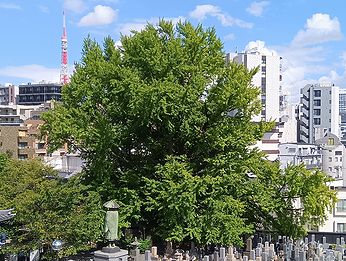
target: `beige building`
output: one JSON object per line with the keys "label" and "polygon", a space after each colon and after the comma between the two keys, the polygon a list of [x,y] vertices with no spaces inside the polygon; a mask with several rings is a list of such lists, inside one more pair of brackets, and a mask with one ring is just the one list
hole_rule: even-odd
{"label": "beige building", "polygon": [[0,152],[7,153],[13,157],[17,159],[25,160],[26,159],[34,158],[35,153],[34,146],[34,138],[28,134],[28,128],[24,126],[0,126]]}

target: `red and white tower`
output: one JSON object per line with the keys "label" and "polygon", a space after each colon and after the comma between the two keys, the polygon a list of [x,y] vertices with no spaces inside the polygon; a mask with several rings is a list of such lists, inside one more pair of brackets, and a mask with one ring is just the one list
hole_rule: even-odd
{"label": "red and white tower", "polygon": [[63,84],[63,85],[68,83],[69,82],[68,67],[68,59],[67,42],[68,44],[67,38],[66,27],[65,14],[63,11],[63,31],[61,39],[61,62],[60,79],[60,83]]}

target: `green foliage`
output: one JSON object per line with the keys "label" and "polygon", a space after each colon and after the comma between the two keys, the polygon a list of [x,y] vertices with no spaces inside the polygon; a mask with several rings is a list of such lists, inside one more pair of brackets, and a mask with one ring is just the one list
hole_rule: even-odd
{"label": "green foliage", "polygon": [[92,247],[92,242],[96,243],[102,236],[103,213],[99,195],[81,183],[79,177],[74,178],[65,183],[57,179],[51,179],[57,175],[53,169],[44,165],[39,161],[35,160],[23,161],[8,159],[6,166],[0,173],[0,204],[1,208],[14,208],[16,215],[12,221],[5,227],[11,239],[11,244],[1,250],[7,252],[27,251],[42,248],[49,248],[54,239],[61,239],[65,242],[65,246],[61,253],[63,255],[74,254],[81,250],[86,250]]}
{"label": "green foliage", "polygon": [[[87,163],[84,181],[98,192],[102,200],[116,199],[121,205],[121,226],[139,227],[153,237],[176,241],[193,240],[201,244],[241,244],[242,235],[251,233],[255,228],[271,228],[296,235],[285,227],[284,215],[291,209],[292,201],[287,196],[297,196],[295,179],[302,176],[299,187],[310,189],[302,194],[306,213],[300,216],[294,210],[285,219],[291,223],[293,231],[301,231],[303,226],[314,219],[319,222],[325,213],[324,207],[330,203],[332,195],[324,184],[326,179],[321,172],[314,175],[302,167],[289,169],[287,178],[280,172],[277,164],[265,161],[263,154],[252,148],[254,143],[273,127],[273,123],[252,123],[251,118],[260,112],[259,89],[250,83],[258,69],[249,71],[241,65],[225,63],[222,43],[217,37],[214,29],[204,29],[200,26],[194,27],[189,23],[178,23],[175,27],[171,22],[160,21],[158,26],[148,25],[144,30],[122,38],[122,47],[118,49],[111,38],[106,38],[102,47],[90,38],[85,39],[81,62],[77,66],[70,84],[63,89],[63,103],[43,116],[46,123],[42,129],[53,149],[67,142],[71,150],[78,149]],[[310,195],[319,189],[324,198],[322,207],[318,208]],[[259,179],[254,181],[248,178],[249,171],[255,173]],[[312,182],[317,187],[307,186],[305,182]]]}
{"label": "green foliage", "polygon": [[143,253],[147,250],[150,250],[152,246],[151,240],[150,238],[148,239],[139,240],[139,246],[138,246],[141,252],[142,253]]}

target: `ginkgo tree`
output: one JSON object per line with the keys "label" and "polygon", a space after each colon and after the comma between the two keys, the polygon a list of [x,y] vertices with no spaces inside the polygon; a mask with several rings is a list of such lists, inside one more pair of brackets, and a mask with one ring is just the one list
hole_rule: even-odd
{"label": "ginkgo tree", "polygon": [[[251,84],[257,69],[247,70],[244,66],[233,63],[226,63],[222,44],[214,29],[195,26],[188,22],[173,23],[161,20],[157,25],[148,24],[143,30],[121,38],[121,47],[117,47],[110,37],[106,38],[102,46],[90,38],[85,39],[80,62],[76,66],[71,82],[63,88],[63,102],[53,110],[44,115],[45,124],[42,129],[52,149],[66,143],[71,150],[78,150],[86,163],[83,181],[105,201],[115,199],[119,202],[124,226],[137,227],[156,238],[178,242],[193,241],[200,245],[211,244],[241,244],[243,235],[249,235],[257,228],[270,229],[274,232],[296,237],[305,233],[307,223],[319,224],[324,221],[327,211],[334,205],[335,193],[325,185],[329,178],[319,171],[308,171],[302,166],[291,166],[283,173],[277,163],[268,162],[263,154],[252,145],[263,137],[264,132],[273,129],[273,123],[252,121],[253,116],[260,113],[259,89]],[[297,197],[304,203],[304,209],[293,208]],[[257,178],[249,178],[249,172]]]}

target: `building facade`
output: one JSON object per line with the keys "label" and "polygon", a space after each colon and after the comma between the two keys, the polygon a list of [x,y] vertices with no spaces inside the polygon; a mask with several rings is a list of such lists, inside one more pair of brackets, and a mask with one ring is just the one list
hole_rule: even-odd
{"label": "building facade", "polygon": [[331,84],[309,84],[301,89],[301,100],[299,124],[299,131],[298,135],[299,141],[306,143],[313,143],[318,139],[324,137],[327,133],[331,133],[339,137],[340,137],[340,129],[339,106],[339,88]]}
{"label": "building facade", "polygon": [[337,193],[336,195],[337,197],[337,202],[335,206],[332,210],[331,212],[327,212],[327,219],[323,225],[318,228],[319,233],[320,232],[327,232],[346,233],[346,188],[345,184],[338,184],[341,182],[332,182],[330,185],[334,188]]}
{"label": "building facade", "polygon": [[341,89],[340,87],[339,92],[339,105],[340,123],[340,135],[341,141],[345,146],[346,144],[346,89]]}
{"label": "building facade", "polygon": [[278,122],[280,115],[280,89],[282,77],[281,74],[281,58],[274,53],[270,54],[262,52],[260,48],[253,48],[243,53],[239,53],[234,56],[233,61],[239,64],[243,64],[246,68],[251,69],[258,67],[260,68],[259,72],[253,77],[252,81],[253,85],[261,88],[261,96],[260,98],[262,106],[261,114],[256,116],[253,120],[257,122],[261,120],[270,121],[274,121]]}
{"label": "building facade", "polygon": [[337,136],[331,133],[329,133],[324,137],[315,141],[315,143],[322,148],[322,170],[330,176],[336,179],[343,179],[346,175],[346,161],[343,159],[346,154],[346,149]]}
{"label": "building facade", "polygon": [[306,168],[309,169],[317,168],[320,169],[322,168],[322,149],[318,146],[314,144],[296,143],[283,143],[279,145],[279,149],[280,153],[278,158],[280,163],[280,167],[283,169],[287,167],[288,165],[292,165],[305,164]]}
{"label": "building facade", "polygon": [[39,105],[52,100],[59,101],[61,100],[61,90],[62,86],[61,84],[51,83],[43,83],[33,84],[29,83],[25,85],[19,85],[19,93],[17,97],[17,104],[22,105]]}
{"label": "building facade", "polygon": [[17,113],[17,111],[16,106],[0,106],[0,126],[19,126],[23,124],[23,121]]}
{"label": "building facade", "polygon": [[272,161],[277,159],[279,153],[278,146],[283,133],[280,133],[280,127],[282,131],[283,126],[280,122],[280,106],[283,107],[284,101],[282,98],[280,101],[281,82],[282,78],[281,73],[281,58],[275,52],[269,52],[259,44],[242,53],[230,54],[227,55],[226,60],[235,62],[243,65],[250,70],[259,66],[259,70],[252,79],[252,85],[260,88],[261,92],[259,98],[261,102],[261,113],[253,117],[253,122],[268,121],[274,121],[276,125],[274,129],[264,134],[262,140],[258,141],[256,145],[259,149],[267,154],[267,158]]}
{"label": "building facade", "polygon": [[0,105],[5,105],[14,104],[15,102],[15,88],[13,85],[9,84],[5,85],[0,85]]}
{"label": "building facade", "polygon": [[34,139],[32,136],[28,135],[28,131],[27,127],[23,126],[0,126],[0,152],[8,154],[14,158],[22,160],[34,158],[35,154],[34,145]]}

